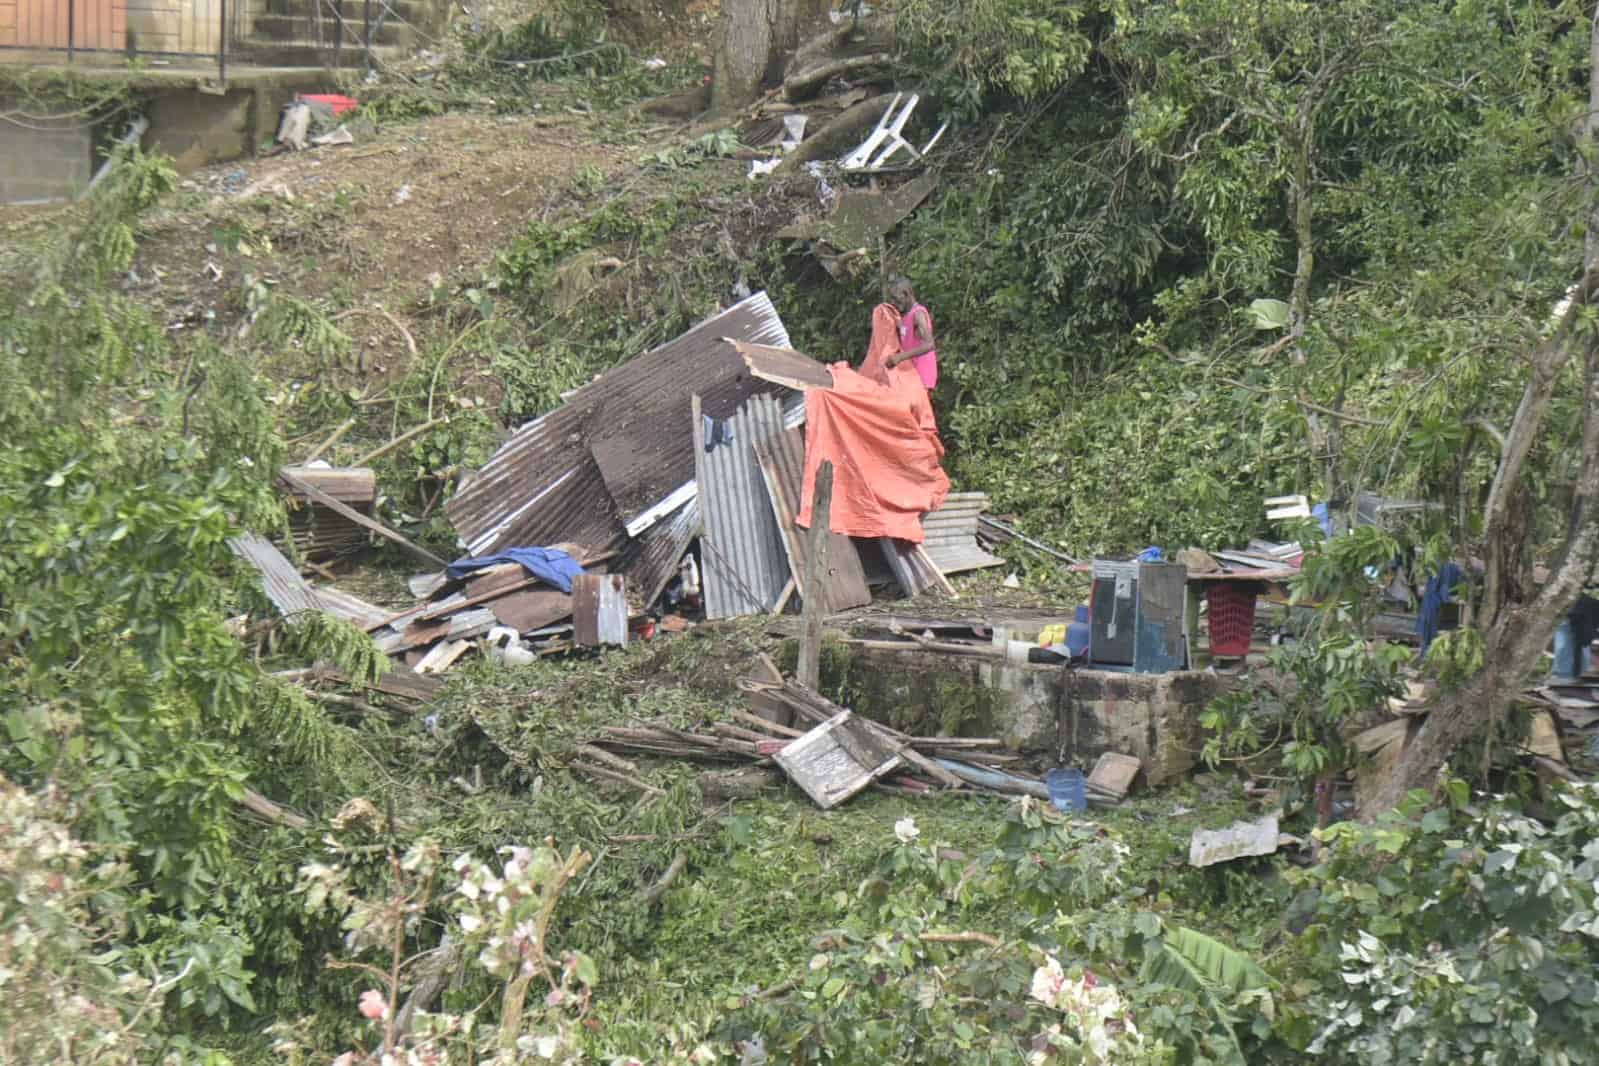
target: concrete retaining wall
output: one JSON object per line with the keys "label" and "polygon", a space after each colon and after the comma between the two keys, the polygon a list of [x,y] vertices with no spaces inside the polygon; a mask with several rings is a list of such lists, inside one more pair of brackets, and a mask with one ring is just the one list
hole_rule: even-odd
{"label": "concrete retaining wall", "polygon": [[[80,116],[60,120],[38,119],[22,125],[12,122],[0,122],[0,203],[20,203],[70,199],[86,186],[92,174],[93,131]],[[0,110],[12,110],[21,105],[0,98]]]}
{"label": "concrete retaining wall", "polygon": [[860,713],[913,733],[1001,737],[1012,751],[1038,755],[1044,763],[1090,763],[1105,751],[1118,751],[1141,758],[1149,784],[1160,784],[1194,768],[1202,741],[1199,717],[1210,700],[1222,693],[1223,679],[1207,673],[1131,674],[1027,664],[926,653],[865,651],[832,644],[824,658],[822,686],[828,696]]}

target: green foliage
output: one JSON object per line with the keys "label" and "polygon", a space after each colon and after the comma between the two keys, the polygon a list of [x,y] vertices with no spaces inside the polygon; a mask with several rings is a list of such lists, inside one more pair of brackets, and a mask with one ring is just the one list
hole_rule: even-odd
{"label": "green foliage", "polygon": [[1307,976],[1317,983],[1316,992],[1287,1012],[1281,1029],[1294,1046],[1326,1063],[1495,1061],[1578,1062],[1588,1058],[1599,1024],[1599,998],[1595,880],[1599,849],[1599,798],[1589,784],[1560,791],[1553,825],[1542,824],[1506,806],[1424,808],[1420,795],[1373,826],[1342,823],[1323,832],[1328,852],[1322,864],[1294,876],[1317,895],[1314,916],[1301,945]]}

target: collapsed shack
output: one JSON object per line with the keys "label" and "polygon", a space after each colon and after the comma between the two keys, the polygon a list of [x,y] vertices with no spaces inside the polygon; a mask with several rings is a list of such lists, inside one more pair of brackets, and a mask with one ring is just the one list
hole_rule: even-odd
{"label": "collapsed shack", "polygon": [[[699,609],[710,619],[788,612],[813,599],[826,614],[870,604],[875,587],[896,586],[906,595],[954,595],[946,574],[1002,564],[978,544],[986,498],[980,493],[954,494],[918,522],[925,543],[832,534],[817,589],[807,588],[808,538],[800,523],[807,501],[806,391],[832,388],[833,371],[795,350],[768,295],[756,292],[665,344],[598,376],[559,407],[519,428],[444,506],[466,552],[451,565],[377,520],[375,477],[369,468],[283,467],[278,476],[291,510],[289,544],[311,574],[333,577],[324,564],[382,537],[433,569],[409,582],[417,603],[400,611],[383,609],[326,583],[313,587],[272,544],[249,534],[236,539],[235,551],[258,571],[280,613],[323,610],[367,632],[396,666],[424,675],[442,673],[473,649],[514,664],[535,656],[610,645],[689,624],[681,613]],[[571,565],[566,579],[554,579],[517,553],[553,553]]]}

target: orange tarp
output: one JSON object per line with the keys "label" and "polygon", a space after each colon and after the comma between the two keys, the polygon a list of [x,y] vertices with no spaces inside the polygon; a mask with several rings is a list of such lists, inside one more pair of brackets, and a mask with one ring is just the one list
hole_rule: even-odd
{"label": "orange tarp", "polygon": [[907,362],[889,370],[882,360],[900,350],[895,332],[898,316],[894,309],[883,304],[874,311],[872,342],[859,374],[842,362],[829,367],[833,388],[806,390],[806,458],[801,509],[796,521],[802,528],[810,525],[816,472],[823,460],[832,462],[834,474],[829,525],[832,532],[862,537],[892,537],[918,544],[924,540],[921,515],[936,509],[948,494],[950,483],[939,462],[943,454],[930,403],[913,366]]}

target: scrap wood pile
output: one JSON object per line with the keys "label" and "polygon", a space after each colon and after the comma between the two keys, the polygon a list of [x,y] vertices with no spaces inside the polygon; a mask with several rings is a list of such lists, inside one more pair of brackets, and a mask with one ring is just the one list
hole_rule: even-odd
{"label": "scrap wood pile", "polygon": [[[608,727],[575,753],[571,768],[601,780],[648,791],[651,787],[638,778],[638,766],[624,758],[627,754],[742,765],[776,765],[822,809],[831,809],[868,787],[918,796],[943,790],[1050,798],[1042,777],[1025,768],[1026,756],[1008,751],[998,738],[917,737],[856,715],[795,680],[785,679],[764,656],[761,676],[741,681],[750,709],[732,709],[732,721],[713,722],[700,732],[653,724]],[[1091,802],[1115,804],[1125,797],[1141,765],[1136,758],[1107,753],[1084,783]]]}
{"label": "scrap wood pile", "polygon": [[[1588,750],[1599,737],[1599,681],[1580,679],[1569,685],[1552,685],[1526,691],[1517,699],[1517,707],[1527,715],[1527,734],[1518,744],[1499,754],[1498,762],[1525,760],[1542,778],[1574,779],[1578,777],[1568,764],[1567,751]],[[1379,786],[1393,772],[1402,754],[1418,733],[1438,692],[1432,681],[1409,680],[1406,695],[1388,700],[1389,718],[1355,732],[1348,741],[1362,758],[1354,776],[1356,799]]]}

